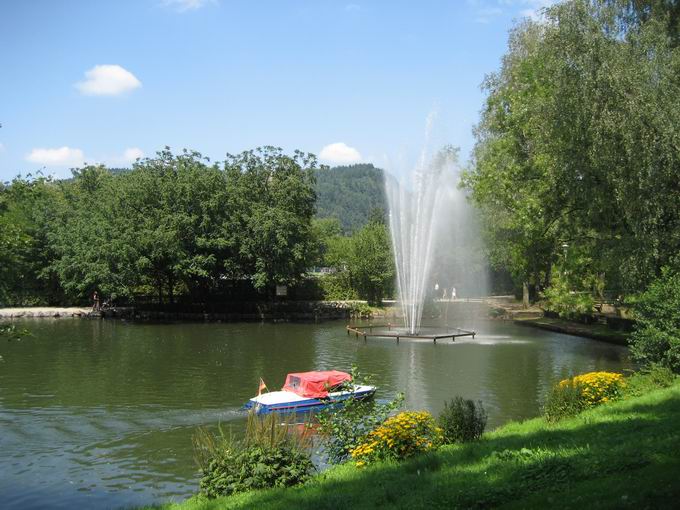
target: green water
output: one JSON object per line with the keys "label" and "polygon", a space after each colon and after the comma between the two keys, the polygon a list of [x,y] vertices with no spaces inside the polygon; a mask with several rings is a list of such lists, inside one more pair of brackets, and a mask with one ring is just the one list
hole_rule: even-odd
{"label": "green water", "polygon": [[456,325],[477,329],[477,338],[441,342],[376,339],[360,340],[346,335],[343,323],[285,324],[148,324],[78,319],[39,319],[20,323],[33,333],[20,341],[0,340],[0,508],[113,508],[187,497],[197,490],[197,474],[192,457],[191,436],[197,426],[230,423],[239,431],[244,419],[240,406],[256,393],[260,376],[274,390],[282,385],[287,372],[317,369],[347,369],[355,362],[363,372],[372,372],[379,387],[378,398],[389,398],[399,391],[406,392],[406,407],[438,412],[446,399],[456,394],[482,400],[489,413],[489,427],[539,414],[541,398],[553,380],[568,374],[598,369],[621,370],[630,367],[625,348],[496,321],[477,320],[461,309]]}

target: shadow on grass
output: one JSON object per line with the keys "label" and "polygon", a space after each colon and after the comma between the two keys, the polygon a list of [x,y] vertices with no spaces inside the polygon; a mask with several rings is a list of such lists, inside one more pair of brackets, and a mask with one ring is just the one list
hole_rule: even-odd
{"label": "shadow on grass", "polygon": [[584,505],[594,508],[618,508],[632,506],[639,508],[674,508],[680,496],[680,435],[677,425],[680,421],[680,395],[676,392],[656,404],[626,404],[597,410],[597,414],[587,413],[563,426],[547,427],[523,434],[504,433],[473,443],[451,447],[399,464],[384,464],[362,470],[346,470],[321,476],[313,482],[295,489],[255,492],[235,498],[207,502],[199,508],[298,508],[302,509],[371,508],[450,508],[533,507],[578,508]]}

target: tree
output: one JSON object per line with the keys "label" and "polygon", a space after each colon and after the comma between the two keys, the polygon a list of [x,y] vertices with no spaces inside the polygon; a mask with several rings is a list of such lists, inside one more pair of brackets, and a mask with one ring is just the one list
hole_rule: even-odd
{"label": "tree", "polygon": [[395,272],[389,232],[385,224],[374,221],[366,225],[352,237],[348,260],[348,269],[352,284],[357,290],[360,297],[366,299],[372,304],[379,304],[384,296],[392,294],[394,285]]}
{"label": "tree", "polygon": [[539,51],[543,28],[539,25],[528,22],[515,29],[510,38],[510,48],[500,71],[487,77],[483,86],[489,93],[481,120],[475,131],[477,140],[472,168],[463,174],[462,185],[471,191],[471,198],[481,211],[491,261],[494,266],[508,268],[517,282],[523,284],[525,304],[528,298],[529,282],[537,285],[548,275],[554,259],[553,250],[558,240],[558,224],[562,213],[555,203],[556,190],[550,175],[550,160],[539,155],[531,140],[541,128],[536,120],[541,119],[544,100],[551,83],[535,71],[543,67],[543,57]]}
{"label": "tree", "polygon": [[105,294],[128,297],[147,288],[153,288],[160,304],[167,298],[172,304],[178,292],[188,293],[198,300],[206,298],[226,280],[249,279],[256,289],[263,291],[277,284],[293,284],[298,282],[314,255],[311,221],[314,211],[314,170],[316,162],[312,156],[297,152],[291,157],[274,148],[268,147],[228,157],[223,168],[216,164],[210,165],[198,152],[185,151],[175,156],[168,147],[153,157],[137,162],[131,171],[112,174],[103,167],[88,167],[75,171],[73,181],[66,186],[69,207],[63,213],[53,238],[55,249],[59,256],[54,266],[71,296],[82,298],[96,288]]}
{"label": "tree", "polygon": [[132,255],[134,248],[127,242],[126,233],[119,228],[122,222],[130,218],[132,211],[122,214],[114,209],[118,191],[116,179],[102,166],[87,166],[73,172],[73,180],[62,183],[65,202],[54,221],[49,243],[56,255],[50,267],[57,274],[66,293],[74,300],[84,300],[97,288],[101,294],[116,296],[130,296],[138,282]]}
{"label": "tree", "polygon": [[680,372],[680,274],[665,267],[662,273],[661,277],[654,281],[644,293],[638,297],[634,303],[635,316],[637,321],[635,330],[630,339],[632,357],[644,365],[661,364],[670,368],[676,372]]}
{"label": "tree", "polygon": [[336,218],[316,218],[312,220],[312,234],[316,244],[315,249],[316,251],[314,259],[314,264],[318,266],[323,266],[331,244],[335,238],[341,236],[342,229],[340,221]]}
{"label": "tree", "polygon": [[25,178],[15,178],[9,186],[0,185],[0,301],[16,305],[56,303],[62,299],[62,292],[58,281],[49,268],[54,256],[48,241],[52,221],[63,201],[63,197],[58,186],[49,178],[39,176],[33,179],[30,175]]}
{"label": "tree", "polygon": [[279,284],[292,285],[300,281],[314,257],[315,249],[311,221],[314,214],[316,197],[314,187],[317,164],[315,156],[297,151],[291,156],[284,155],[280,148],[265,147],[252,151],[246,151],[236,156],[228,155],[225,168],[231,192],[237,204],[237,215],[229,226],[240,230],[239,254],[243,262],[243,270],[257,290],[263,291]]}
{"label": "tree", "polygon": [[[660,2],[630,2],[595,0],[571,0],[547,9],[544,22],[525,21],[514,30],[500,71],[487,78],[484,85],[489,94],[476,135],[474,162],[464,181],[484,215],[493,263],[510,268],[517,281],[549,282],[552,269],[562,256],[562,245],[567,245],[583,264],[577,270],[586,282],[598,278],[618,294],[643,289],[680,250],[680,223],[678,170],[680,158],[677,142],[680,122],[680,106],[676,99],[680,90],[680,55],[673,37],[675,9],[663,9]],[[573,290],[582,284],[572,280]]]}

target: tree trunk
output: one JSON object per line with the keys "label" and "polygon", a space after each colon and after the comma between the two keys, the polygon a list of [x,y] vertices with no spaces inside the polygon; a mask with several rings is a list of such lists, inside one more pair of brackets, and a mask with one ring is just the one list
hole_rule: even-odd
{"label": "tree trunk", "polygon": [[533,285],[534,289],[533,296],[533,302],[535,302],[539,300],[540,288],[540,275],[538,271],[537,270],[534,274],[534,281]]}
{"label": "tree trunk", "polygon": [[523,308],[528,308],[530,303],[529,302],[529,282],[525,280],[523,283],[522,296],[522,300]]}
{"label": "tree trunk", "polygon": [[158,293],[159,305],[163,305],[163,289],[162,291],[163,284],[162,279],[159,278],[157,281],[157,289]]}
{"label": "tree trunk", "polygon": [[171,305],[174,304],[174,279],[172,274],[168,274],[168,288],[169,294],[168,292],[169,297],[169,301]]}
{"label": "tree trunk", "polygon": [[549,287],[550,285],[551,276],[552,270],[552,265],[548,264],[546,271],[545,276],[543,287],[544,289]]}

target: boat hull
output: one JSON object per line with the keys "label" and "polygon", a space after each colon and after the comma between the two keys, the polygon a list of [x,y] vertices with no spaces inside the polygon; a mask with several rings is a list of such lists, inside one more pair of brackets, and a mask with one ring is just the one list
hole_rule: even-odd
{"label": "boat hull", "polygon": [[362,400],[370,399],[374,395],[376,388],[372,386],[358,386],[352,391],[346,391],[334,393],[330,393],[327,398],[309,398],[301,397],[294,393],[286,391],[281,391],[266,393],[250,400],[245,404],[244,408],[253,410],[258,414],[262,414],[274,412],[279,412],[283,413],[292,412],[299,413],[318,410],[332,406],[341,405],[347,400],[351,398]]}

